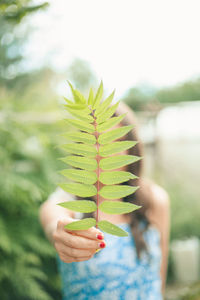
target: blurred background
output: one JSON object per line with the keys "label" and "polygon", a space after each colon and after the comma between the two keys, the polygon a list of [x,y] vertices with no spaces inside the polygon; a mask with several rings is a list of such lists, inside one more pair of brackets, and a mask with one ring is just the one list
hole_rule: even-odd
{"label": "blurred background", "polygon": [[115,101],[120,100],[125,101],[137,114],[140,127],[140,135],[145,147],[145,175],[150,177],[167,190],[171,203],[171,228],[169,261],[166,296],[167,300],[200,299],[200,277],[199,273],[200,261],[199,241],[200,235],[200,204],[199,200],[200,156],[200,47],[199,34],[200,22],[199,15],[200,5],[199,1],[169,0],[136,1],[132,0],[122,1],[107,0],[96,1],[88,0],[80,1],[52,0],[48,2],[24,0],[0,0],[0,7],[0,208],[0,299],[5,300],[46,300],[61,299],[60,288],[61,284],[56,267],[54,249],[45,238],[38,220],[38,207],[56,187],[59,179],[57,172],[64,166],[57,158],[62,156],[56,146],[62,142],[59,134],[65,130],[63,123],[63,96],[72,97],[65,79],[69,80],[87,96],[89,87],[97,88],[102,78],[106,97],[116,87]]}

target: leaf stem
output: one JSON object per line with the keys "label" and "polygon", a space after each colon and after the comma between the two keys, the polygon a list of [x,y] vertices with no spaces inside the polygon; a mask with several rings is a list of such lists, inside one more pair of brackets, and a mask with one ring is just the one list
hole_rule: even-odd
{"label": "leaf stem", "polygon": [[[98,228],[99,214],[99,196],[100,198],[99,191],[100,187],[99,186],[99,180],[100,172],[99,163],[100,159],[99,152],[99,144],[100,143],[96,142],[97,150],[97,154],[96,158],[97,162],[97,198],[96,202],[97,206],[96,221],[96,228]],[[94,115],[94,111],[92,111],[92,115],[94,118],[94,122],[93,124],[95,128],[94,136],[95,134],[96,139],[98,139],[99,134],[97,130],[97,126],[96,117]]]}

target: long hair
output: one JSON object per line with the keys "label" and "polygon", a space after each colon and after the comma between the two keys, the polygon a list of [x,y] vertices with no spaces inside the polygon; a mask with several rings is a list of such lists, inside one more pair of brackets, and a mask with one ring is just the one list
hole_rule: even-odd
{"label": "long hair", "polygon": [[[128,165],[126,171],[130,172],[139,177],[120,184],[126,185],[139,186],[140,188],[134,193],[121,199],[125,202],[129,202],[138,205],[143,206],[137,210],[130,213],[126,214],[131,216],[131,221],[130,225],[131,229],[134,239],[138,258],[140,258],[142,250],[148,251],[147,246],[143,237],[143,232],[149,228],[147,227],[151,224],[148,215],[148,211],[151,206],[153,196],[151,188],[151,182],[144,178],[143,177],[143,159]],[[136,118],[134,113],[129,106],[122,102],[120,102],[114,116],[118,116],[124,113],[127,113],[121,122],[121,125],[124,126],[133,124],[134,125],[133,129],[126,134],[127,135],[122,138],[126,140],[139,141],[135,146],[128,150],[128,154],[131,155],[143,156],[143,146],[138,136],[138,127]],[[94,213],[85,213],[82,218],[88,217],[92,217]],[[94,198],[87,198],[94,201]],[[142,221],[143,226],[140,225]],[[81,197],[76,197],[79,199]]]}

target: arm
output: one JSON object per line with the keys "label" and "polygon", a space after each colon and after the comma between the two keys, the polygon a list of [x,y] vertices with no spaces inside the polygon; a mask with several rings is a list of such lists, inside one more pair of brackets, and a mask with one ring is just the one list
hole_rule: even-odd
{"label": "arm", "polygon": [[169,197],[165,190],[163,189],[159,186],[154,184],[153,187],[153,191],[155,196],[155,200],[152,206],[151,216],[151,220],[156,226],[160,232],[161,238],[161,251],[162,255],[161,268],[162,290],[162,291],[164,295],[166,279],[168,262],[168,246],[169,242],[170,220],[170,210]]}
{"label": "arm", "polygon": [[66,224],[70,223],[76,219],[74,219],[75,213],[55,204],[66,201],[73,200],[71,195],[65,192],[61,189],[57,189],[41,206],[39,212],[39,216],[41,224],[46,235],[49,240],[54,246],[59,255],[61,260],[66,263],[84,261],[92,258],[95,253],[99,248],[103,248],[106,246],[102,232],[96,228],[92,227],[87,230],[76,230],[71,231],[64,228]]}

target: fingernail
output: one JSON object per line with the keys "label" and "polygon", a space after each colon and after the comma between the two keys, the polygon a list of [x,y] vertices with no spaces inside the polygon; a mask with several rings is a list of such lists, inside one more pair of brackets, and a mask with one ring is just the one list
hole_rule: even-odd
{"label": "fingernail", "polygon": [[98,244],[98,247],[103,248],[105,248],[106,244],[103,242],[102,242]]}
{"label": "fingernail", "polygon": [[100,234],[98,234],[96,235],[97,239],[102,240],[103,240],[104,237]]}

